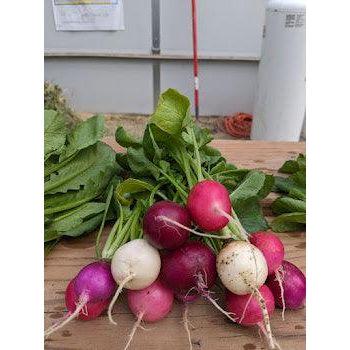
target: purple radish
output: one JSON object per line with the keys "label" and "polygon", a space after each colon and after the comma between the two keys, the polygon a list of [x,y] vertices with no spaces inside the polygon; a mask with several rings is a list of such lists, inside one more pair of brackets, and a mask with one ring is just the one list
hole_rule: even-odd
{"label": "purple radish", "polygon": [[[77,317],[77,319],[86,321],[95,319],[101,315],[103,311],[107,309],[110,299],[94,302],[89,301],[84,309],[82,309]],[[68,285],[65,294],[65,300],[67,311],[68,309],[67,315],[71,315],[75,311],[78,300],[75,290],[74,283],[75,285],[75,277]]]}
{"label": "purple radish", "polygon": [[283,301],[282,303],[281,293],[284,297],[285,307],[288,309],[297,309],[301,308],[305,306],[306,292],[306,278],[302,271],[298,267],[293,264],[289,262],[284,260],[282,263],[282,270],[281,268],[283,293],[282,294],[281,288],[279,283],[273,275],[269,276],[266,283],[271,290],[274,295],[277,307],[283,307]]}
{"label": "purple radish", "polygon": [[[66,300],[68,300],[73,296],[76,301],[76,306],[74,311],[66,318],[62,322],[51,327],[45,331],[45,336],[47,336],[61,328],[73,319],[78,317],[85,310],[93,304],[104,303],[110,300],[115,290],[116,286],[115,282],[111,273],[111,267],[109,263],[102,261],[98,261],[85,266],[80,271],[74,279],[74,282],[69,284],[66,291]],[[71,297],[69,293],[74,293]]]}

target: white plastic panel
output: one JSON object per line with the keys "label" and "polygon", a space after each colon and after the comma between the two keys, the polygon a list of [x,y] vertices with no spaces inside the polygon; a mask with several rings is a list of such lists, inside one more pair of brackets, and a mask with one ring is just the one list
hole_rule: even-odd
{"label": "white plastic panel", "polygon": [[92,52],[97,51],[109,51],[133,53],[149,53],[151,45],[151,0],[127,0],[123,1],[124,9],[124,13],[125,31],[110,31],[68,32],[56,31],[54,21],[51,1],[45,0],[45,49],[49,50],[84,51]]}
{"label": "white plastic panel", "polygon": [[[199,54],[207,55],[232,56],[245,56],[260,57],[263,24],[264,18],[264,2],[260,0],[222,0],[218,1],[208,0],[197,0],[198,14],[198,46]],[[162,0],[160,8],[161,10],[161,49],[163,54],[192,54],[192,42],[191,1],[187,0]]]}
{"label": "white plastic panel", "polygon": [[[254,62],[204,62],[200,64],[200,84],[199,82],[200,115],[224,115],[237,112],[253,113],[254,93],[256,86],[257,70],[258,64]],[[190,97],[193,108],[193,85],[192,64],[188,62],[163,62],[161,65],[161,92],[171,87],[177,89],[184,94]]]}
{"label": "white plastic panel", "polygon": [[153,111],[152,63],[130,60],[90,59],[81,59],[75,58],[64,59],[51,58],[45,60],[45,79],[59,84],[64,90],[65,95],[69,98],[74,109],[81,112],[96,112],[107,113],[111,112],[126,113],[135,113],[148,114]]}

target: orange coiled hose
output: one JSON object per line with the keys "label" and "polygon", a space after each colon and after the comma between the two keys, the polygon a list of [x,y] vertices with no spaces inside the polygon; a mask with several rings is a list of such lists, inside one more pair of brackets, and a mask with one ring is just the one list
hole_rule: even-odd
{"label": "orange coiled hose", "polygon": [[241,112],[240,112],[238,113],[237,113],[232,116],[228,116],[224,118],[224,123],[225,131],[229,134],[235,137],[240,138],[249,138],[250,136],[251,128],[252,124],[253,116],[249,114]]}

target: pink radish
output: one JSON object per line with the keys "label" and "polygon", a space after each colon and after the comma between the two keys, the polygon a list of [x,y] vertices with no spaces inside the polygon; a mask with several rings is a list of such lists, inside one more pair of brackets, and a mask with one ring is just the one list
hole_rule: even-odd
{"label": "pink radish", "polygon": [[126,350],[129,346],[132,340],[134,335],[142,320],[149,322],[156,322],[164,318],[171,310],[173,305],[174,297],[172,290],[166,287],[161,281],[157,280],[149,286],[141,290],[128,290],[127,297],[128,306],[137,319],[133,328],[129,336],[129,339],[124,349]]}
{"label": "pink radish", "polygon": [[163,219],[167,218],[189,228],[191,224],[190,217],[188,211],[179,204],[169,201],[160,201],[152,205],[147,211],[143,220],[143,229],[145,238],[155,247],[159,249],[174,249],[182,245],[189,237],[189,231],[180,227],[177,225]]}
{"label": "pink radish", "polygon": [[[283,293],[285,304],[286,309],[298,309],[304,307],[305,303],[306,293],[306,280],[305,276],[301,270],[296,266],[289,262],[284,260],[282,263],[282,270],[281,268],[282,280]],[[266,284],[268,285],[275,297],[276,305],[283,308],[283,304],[281,296],[281,290],[280,285],[278,280],[276,280],[275,276],[271,275],[267,280]]]}
{"label": "pink radish", "polygon": [[174,294],[171,289],[164,285],[160,280],[156,280],[156,281],[146,288],[141,290],[128,290],[127,295],[128,306],[135,316],[137,317],[142,313],[142,320],[149,322],[155,322],[160,320],[166,316],[170,312],[172,308],[174,298]]}
{"label": "pink radish", "polygon": [[[61,323],[54,325],[45,331],[45,336],[47,336],[61,328],[73,319],[79,317],[82,313],[86,313],[88,307],[98,314],[99,308],[102,308],[102,305],[110,300],[115,290],[116,285],[113,279],[111,272],[110,263],[99,261],[90,264],[81,269],[79,273],[67,287],[66,294],[67,307],[70,314]],[[71,303],[72,298],[74,299],[75,309]]]}

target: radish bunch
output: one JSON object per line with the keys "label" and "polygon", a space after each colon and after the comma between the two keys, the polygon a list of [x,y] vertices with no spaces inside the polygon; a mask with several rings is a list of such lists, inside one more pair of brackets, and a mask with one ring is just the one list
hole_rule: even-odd
{"label": "radish bunch", "polygon": [[[59,324],[49,328],[45,334],[49,335],[74,318],[89,320],[97,317],[108,308],[108,316],[110,321],[115,324],[112,315],[113,307],[123,289],[127,289],[127,303],[136,320],[124,349],[128,348],[141,322],[156,322],[167,316],[172,308],[175,298],[185,305],[185,326],[190,340],[187,317],[187,305],[199,297],[203,297],[210,302],[229,319],[244,326],[257,325],[265,335],[271,349],[279,347],[271,331],[270,318],[276,306],[291,309],[300,308],[305,302],[305,276],[296,266],[284,260],[284,246],[276,235],[265,232],[257,232],[249,236],[240,223],[231,205],[229,194],[224,186],[214,180],[203,180],[192,187],[188,197],[186,207],[170,201],[163,200],[152,205],[146,212],[143,219],[143,230],[144,238],[135,239],[124,244],[115,251],[110,263],[103,261],[98,261],[84,267],[68,285],[66,292],[67,317]],[[217,255],[208,245],[198,240],[198,236],[203,236],[230,239]],[[225,306],[220,306],[213,296],[212,288],[217,281],[217,276],[226,290]],[[223,236],[219,232],[223,230],[227,233]],[[192,228],[192,224],[197,226],[196,230]]]}

